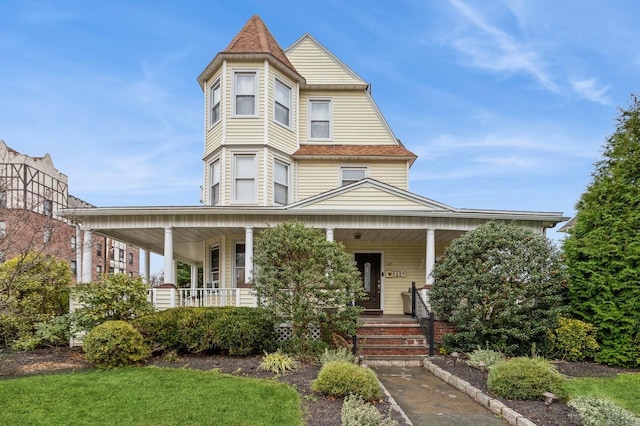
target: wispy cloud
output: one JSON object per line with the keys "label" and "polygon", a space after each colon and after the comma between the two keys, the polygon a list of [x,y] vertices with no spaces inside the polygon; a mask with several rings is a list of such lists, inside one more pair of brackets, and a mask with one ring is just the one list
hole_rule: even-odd
{"label": "wispy cloud", "polygon": [[594,77],[590,79],[582,80],[572,80],[570,81],[572,89],[581,96],[591,101],[603,104],[608,106],[611,105],[611,100],[606,94],[610,86],[601,87],[597,87],[597,81]]}

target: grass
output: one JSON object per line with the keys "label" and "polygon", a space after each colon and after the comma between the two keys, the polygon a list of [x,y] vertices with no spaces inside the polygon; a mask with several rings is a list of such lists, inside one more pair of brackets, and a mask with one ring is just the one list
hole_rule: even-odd
{"label": "grass", "polygon": [[613,402],[617,405],[630,411],[636,416],[640,416],[640,400],[637,395],[640,395],[640,374],[636,373],[624,373],[611,378],[575,378],[567,380],[567,389],[571,397],[582,396],[592,396],[607,399]]}
{"label": "grass", "polygon": [[303,425],[300,397],[291,386],[273,381],[230,376],[214,371],[205,372],[194,370],[148,367],[32,376],[8,380],[0,380],[0,400],[2,404],[0,411],[0,424],[59,425],[71,424],[94,425],[191,425],[212,424],[237,425]]}

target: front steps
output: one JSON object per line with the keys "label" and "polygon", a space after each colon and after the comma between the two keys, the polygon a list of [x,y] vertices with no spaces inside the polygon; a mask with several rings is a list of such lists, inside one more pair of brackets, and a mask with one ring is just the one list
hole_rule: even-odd
{"label": "front steps", "polygon": [[369,365],[422,366],[422,360],[429,355],[428,342],[416,320],[408,316],[393,315],[389,316],[380,315],[380,316],[360,316],[361,325],[357,333],[357,341],[358,355]]}

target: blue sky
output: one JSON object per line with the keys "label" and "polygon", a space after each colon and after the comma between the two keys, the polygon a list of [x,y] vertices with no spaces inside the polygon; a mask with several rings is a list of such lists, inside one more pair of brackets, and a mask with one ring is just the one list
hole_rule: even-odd
{"label": "blue sky", "polygon": [[[36,157],[49,153],[58,169],[69,176],[70,193],[98,206],[165,205],[199,205],[203,146],[203,94],[195,79],[217,53],[224,49],[253,13],[260,15],[283,49],[308,32],[373,86],[373,96],[397,137],[419,157],[411,170],[410,191],[458,208],[560,211],[571,217],[577,200],[586,187],[605,140],[614,131],[619,107],[628,107],[631,93],[640,93],[639,3],[632,0],[594,1],[404,0],[384,1],[333,0],[312,2],[252,0],[218,1],[105,1],[1,0],[0,5],[0,138],[17,151]],[[548,236],[558,239],[554,230]]]}

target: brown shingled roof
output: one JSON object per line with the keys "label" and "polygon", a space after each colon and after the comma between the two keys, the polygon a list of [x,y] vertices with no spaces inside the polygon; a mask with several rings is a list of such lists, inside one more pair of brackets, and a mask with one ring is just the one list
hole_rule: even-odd
{"label": "brown shingled roof", "polygon": [[294,66],[290,62],[279,45],[262,20],[258,15],[254,15],[249,20],[222,53],[269,53],[293,71],[297,73]]}
{"label": "brown shingled roof", "polygon": [[307,157],[374,157],[397,158],[404,158],[408,159],[412,162],[418,157],[403,147],[396,145],[303,145],[292,156],[296,158]]}

